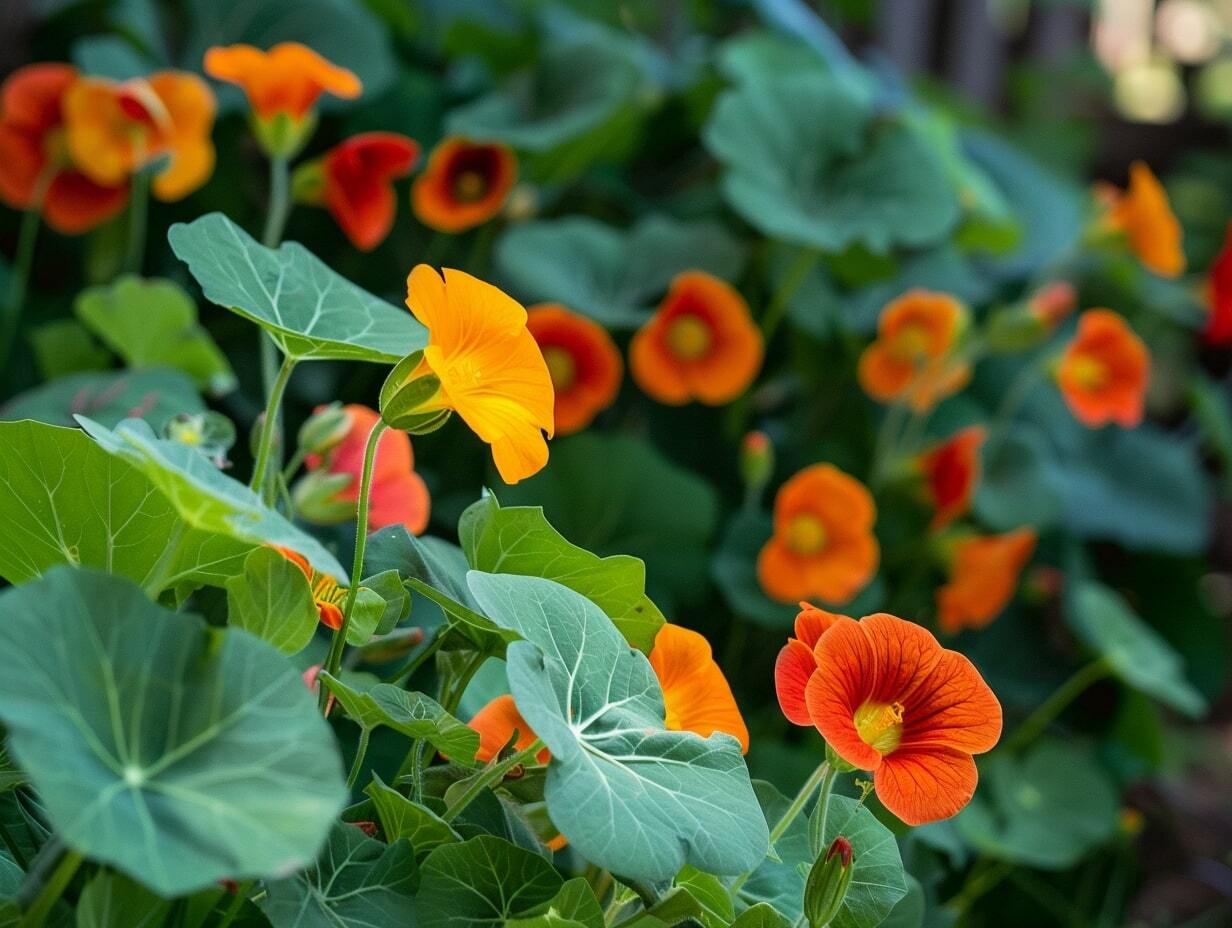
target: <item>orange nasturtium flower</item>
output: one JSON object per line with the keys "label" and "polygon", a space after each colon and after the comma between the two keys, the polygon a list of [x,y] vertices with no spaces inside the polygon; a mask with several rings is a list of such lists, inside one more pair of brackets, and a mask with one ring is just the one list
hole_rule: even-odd
{"label": "orange nasturtium flower", "polygon": [[940,529],[968,511],[981,474],[980,450],[986,438],[986,429],[978,425],[965,428],[948,439],[921,454],[918,459],[918,466],[925,479],[926,494],[935,511],[930,527],[934,530]]}
{"label": "orange nasturtium flower", "polygon": [[[399,392],[416,397],[412,408],[394,414],[382,399],[387,422],[399,429],[401,417],[424,418],[456,412],[477,435],[491,446],[494,462],[502,479],[511,485],[538,472],[548,461],[547,437],[554,435],[552,379],[541,351],[527,327],[527,312],[520,304],[494,286],[456,269],[444,269],[444,276],[427,265],[417,265],[408,277],[407,306],[428,331],[428,347],[404,360],[390,376],[406,376],[389,398],[397,401]],[[425,397],[419,387],[433,377],[438,385]]]}
{"label": "orange nasturtium flower", "polygon": [[555,427],[561,436],[585,429],[599,412],[609,407],[616,398],[623,370],[620,354],[607,331],[595,322],[558,304],[539,304],[528,309],[527,327],[541,349],[552,379],[555,395]]}
{"label": "orange nasturtium flower", "polygon": [[303,556],[287,547],[274,546],[284,557],[299,567],[309,581],[314,602],[317,608],[321,623],[333,630],[341,628],[343,618],[342,609],[348,590],[327,574],[315,570]]}
{"label": "orange nasturtium flower", "polygon": [[354,73],[329,61],[308,47],[296,42],[283,42],[266,51],[244,44],[210,48],[205,54],[204,69],[211,77],[237,85],[243,90],[252,109],[259,119],[267,122],[282,114],[297,124],[312,113],[320,96],[325,93],[344,99],[356,99],[362,91],[362,84]]}
{"label": "orange nasturtium flower", "polygon": [[1120,315],[1108,309],[1091,309],[1079,316],[1077,332],[1065,349],[1056,370],[1056,376],[1063,398],[1076,418],[1088,427],[1098,427],[1113,422],[1125,427],[1137,426],[1143,418],[1144,397],[1150,372],[1150,357],[1147,348]]}
{"label": "orange nasturtium flower", "polygon": [[431,153],[424,171],[416,178],[412,188],[412,204],[415,215],[427,226],[440,232],[459,233],[487,222],[500,211],[514,186],[517,175],[517,159],[511,148],[499,143],[477,143],[458,137],[449,137],[438,144]]}
{"label": "orange nasturtium flower", "polygon": [[1004,534],[961,539],[954,545],[949,566],[949,581],[937,591],[938,619],[941,630],[953,634],[965,628],[981,628],[987,626],[1003,611],[1015,592],[1022,571],[1034,552],[1038,535],[1032,528],[1024,527]]}
{"label": "orange nasturtium flower", "polygon": [[794,625],[794,635],[780,651],[775,663],[775,682],[777,698],[785,717],[794,724],[805,727],[814,725],[805,700],[806,687],[817,666],[814,651],[822,635],[837,622],[851,617],[826,611],[802,601]]}
{"label": "orange nasturtium flower", "polygon": [[[355,518],[366,444],[372,429],[380,417],[377,412],[363,405],[352,404],[344,407],[349,423],[345,436],[325,455],[309,455],[307,459],[309,474],[296,486],[297,507],[306,520],[330,524]],[[430,497],[424,481],[413,469],[414,459],[409,437],[403,432],[387,430],[378,438],[369,499],[369,529],[374,530],[392,525],[403,525],[411,534],[420,534],[426,529],[430,511]]]}
{"label": "orange nasturtium flower", "polygon": [[776,497],[774,509],[774,533],[758,555],[757,572],[760,585],[771,599],[787,603],[814,596],[830,603],[845,603],[854,597],[873,577],[879,560],[879,546],[872,529],[877,511],[871,494],[859,481],[828,463],[806,467],[783,484]]}
{"label": "orange nasturtium flower", "polygon": [[1126,236],[1131,249],[1146,268],[1162,276],[1177,277],[1184,271],[1186,262],[1182,247],[1182,230],[1169,202],[1166,191],[1149,167],[1140,160],[1131,165],[1129,188],[1124,192],[1113,189],[1105,194],[1108,203],[1104,221],[1109,228]]}
{"label": "orange nasturtium flower", "polygon": [[72,161],[65,139],[63,102],[66,92],[78,78],[76,69],[64,63],[40,63],[17,69],[0,86],[0,198],[8,205],[21,210],[38,208],[50,227],[67,234],[83,233],[122,211],[128,196],[127,176],[114,185],[97,184]]}
{"label": "orange nasturtium flower", "polygon": [[384,241],[393,225],[397,207],[392,181],[409,175],[419,155],[419,144],[406,136],[388,132],[369,132],[354,136],[338,144],[318,159],[297,168],[293,182],[293,194],[298,201],[325,206],[354,246],[362,251],[370,251]]}
{"label": "orange nasturtium flower", "polygon": [[[729,685],[713,657],[709,643],[697,632],[668,623],[660,628],[648,658],[662,689],[665,707],[665,729],[676,731],[691,731],[706,738],[718,730],[739,740],[743,752],[747,753],[749,742],[748,732]],[[533,743],[536,736],[519,712],[511,696],[505,695],[490,701],[468,724],[482,736],[477,759],[486,763],[509,741],[516,729],[519,735],[514,749],[523,750]],[[540,763],[546,763],[549,755],[546,749],[537,754]]]}
{"label": "orange nasturtium flower", "polygon": [[[854,768],[871,771],[877,795],[887,809],[913,827],[952,816],[962,809],[973,796],[979,775],[972,756],[992,749],[1000,737],[1003,722],[1000,704],[973,664],[961,653],[942,648],[926,628],[885,613],[867,616],[858,621],[841,616],[820,636],[814,649],[815,671],[808,676],[803,696],[808,716],[832,750]],[[793,706],[800,699],[797,691],[789,698]]]}
{"label": "orange nasturtium flower", "polygon": [[859,362],[858,375],[861,386],[869,396],[881,402],[904,401],[917,411],[927,410],[965,385],[971,376],[970,364],[955,355],[955,345],[967,326],[968,312],[958,300],[948,295],[916,288],[888,303],[880,314],[877,339],[864,350]]}
{"label": "orange nasturtium flower", "polygon": [[131,174],[165,157],[168,161],[153,179],[152,190],[161,201],[177,201],[201,187],[214,169],[215,151],[211,137],[216,105],[213,94],[204,80],[186,71],[162,71],[150,76],[121,82],[98,78],[80,78],[68,90],[64,99],[67,144],[73,159],[95,183],[112,186],[124,183]]}
{"label": "orange nasturtium flower", "polygon": [[730,284],[703,271],[687,271],[676,276],[654,316],[634,335],[630,348],[630,368],[634,379],[645,393],[665,404],[682,405],[694,400],[709,405],[723,405],[745,392],[759,371],[763,360],[763,336],[752,320],[746,300]]}

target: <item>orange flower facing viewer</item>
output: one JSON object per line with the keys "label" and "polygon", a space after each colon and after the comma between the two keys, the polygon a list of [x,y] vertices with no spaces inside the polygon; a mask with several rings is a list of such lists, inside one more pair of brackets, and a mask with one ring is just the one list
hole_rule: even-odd
{"label": "orange flower facing viewer", "polygon": [[806,468],[789,479],[779,490],[774,506],[774,534],[761,550],[757,564],[758,581],[771,599],[788,603],[814,596],[830,603],[845,603],[857,594],[875,574],[879,558],[879,547],[872,530],[876,512],[871,494],[859,481],[827,463]]}
{"label": "orange flower facing viewer", "polygon": [[918,463],[925,480],[926,492],[935,512],[930,527],[934,530],[940,529],[968,511],[981,474],[980,450],[986,438],[986,430],[981,426],[973,426],[964,429],[944,442],[927,451],[919,457]]}
{"label": "orange flower facing viewer", "polygon": [[763,356],[763,339],[742,296],[724,280],[700,271],[690,271],[677,275],[654,316],[633,337],[630,348],[630,367],[633,377],[643,391],[661,403],[680,406],[694,400],[710,405],[723,405],[747,390],[760,369]]}
{"label": "orange flower facing viewer", "polygon": [[1055,372],[1063,398],[1076,418],[1088,427],[1098,427],[1113,422],[1125,427],[1137,426],[1143,418],[1144,396],[1150,372],[1150,356],[1145,346],[1119,314],[1107,309],[1091,309],[1079,316],[1077,333],[1065,349]]}
{"label": "orange flower facing viewer", "polygon": [[1128,191],[1114,191],[1108,194],[1108,209],[1105,220],[1109,227],[1126,235],[1131,249],[1145,266],[1161,276],[1178,277],[1185,269],[1185,258],[1182,248],[1182,229],[1172,210],[1165,190],[1150,168],[1144,162],[1138,161],[1131,165]]}
{"label": "orange flower facing viewer", "polygon": [[542,352],[552,379],[555,396],[555,427],[561,436],[587,428],[597,414],[611,405],[618,391],[623,368],[619,352],[605,329],[593,321],[558,304],[541,304],[529,308],[527,326]]}
{"label": "orange flower facing viewer", "polygon": [[125,182],[130,175],[164,156],[169,162],[152,180],[153,194],[165,201],[178,201],[204,184],[214,169],[215,152],[211,137],[216,102],[207,84],[194,74],[177,71],[162,71],[147,78],[119,82],[97,78],[80,78],[69,88],[64,101],[67,143],[74,161],[94,182],[111,187]]}
{"label": "orange flower facing viewer", "polygon": [[128,198],[127,177],[111,187],[99,184],[82,172],[71,160],[65,138],[63,107],[64,96],[77,79],[77,70],[68,64],[46,63],[27,66],[12,73],[0,87],[0,199],[15,209],[38,209],[51,227],[65,234],[83,233],[121,212]]}
{"label": "orange flower facing viewer", "polygon": [[310,177],[319,170],[318,182],[301,198],[325,205],[353,245],[363,251],[371,251],[387,237],[395,219],[396,203],[393,181],[409,174],[419,155],[419,144],[404,136],[388,132],[369,132],[354,136],[337,145],[325,154],[315,169],[311,165],[303,176]]}
{"label": "orange flower facing viewer", "polygon": [[345,99],[356,99],[362,91],[362,84],[353,72],[332,63],[299,42],[283,42],[266,51],[244,44],[210,48],[205,55],[204,69],[211,77],[237,85],[244,91],[254,112],[261,120],[268,121],[281,114],[298,123],[309,115],[324,92]]}
{"label": "orange flower facing viewer", "polygon": [[462,232],[487,222],[500,211],[514,185],[517,175],[517,161],[512,149],[500,143],[475,143],[459,137],[450,137],[439,143],[431,153],[426,168],[413,184],[412,203],[415,214],[424,224],[435,230],[450,233]]}
{"label": "orange flower facing viewer", "polygon": [[937,591],[939,626],[947,633],[955,633],[965,628],[982,628],[991,623],[1007,605],[1016,590],[1021,572],[1033,554],[1037,539],[1036,532],[1030,528],[1021,528],[1005,534],[963,539],[955,545],[949,571],[949,581]]}
{"label": "orange flower facing viewer", "polygon": [[966,384],[970,377],[970,365],[954,357],[954,347],[967,322],[967,309],[953,296],[917,289],[908,292],[887,304],[879,318],[877,339],[861,354],[858,372],[860,384],[868,395],[881,402],[904,401],[917,411],[925,411]]}
{"label": "orange flower facing viewer", "polygon": [[820,609],[803,600],[794,624],[794,635],[780,651],[775,663],[775,688],[780,707],[786,718],[794,724],[804,727],[813,726],[813,721],[808,712],[805,696],[808,683],[817,668],[814,650],[822,635],[837,622],[850,617]]}
{"label": "orange flower facing viewer", "polygon": [[333,630],[341,628],[343,618],[342,605],[349,590],[339,585],[333,577],[315,570],[303,556],[291,549],[275,546],[278,551],[288,560],[298,566],[308,580],[321,623]]}
{"label": "orange flower facing viewer", "polygon": [[1000,703],[966,656],[943,648],[925,628],[888,614],[875,614],[859,620],[839,619],[820,637],[814,652],[817,668],[807,683],[805,701],[812,722],[835,753],[856,768],[871,771],[877,795],[886,808],[907,824],[915,826],[951,817],[968,804],[979,779],[972,755],[989,751],[1001,737],[1002,715]]}
{"label": "orange flower facing viewer", "polygon": [[538,472],[547,463],[548,451],[544,433],[550,438],[554,433],[552,380],[540,349],[528,329],[525,308],[495,287],[461,271],[445,268],[443,277],[427,265],[417,265],[409,275],[407,305],[429,333],[420,368],[410,376],[429,373],[440,379],[438,394],[420,407],[422,411],[454,410],[479,437],[491,446],[494,461],[501,478],[510,485]]}

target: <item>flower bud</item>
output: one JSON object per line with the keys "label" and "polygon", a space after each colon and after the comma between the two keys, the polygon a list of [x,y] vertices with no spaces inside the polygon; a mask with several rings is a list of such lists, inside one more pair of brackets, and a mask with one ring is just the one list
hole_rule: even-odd
{"label": "flower bud", "polygon": [[292,498],[297,514],[305,520],[316,524],[327,525],[339,524],[355,518],[357,506],[354,500],[345,500],[338,498],[338,494],[349,487],[354,479],[350,474],[332,474],[316,470],[301,477],[292,487]]}
{"label": "flower bud", "polygon": [[1050,283],[1035,291],[1028,301],[1027,309],[1030,314],[1041,321],[1049,330],[1053,329],[1072,313],[1077,305],[1077,291],[1069,281],[1058,280]]}
{"label": "flower bud", "polygon": [[326,406],[318,407],[303,424],[298,434],[298,446],[305,454],[324,455],[345,439],[351,427],[351,416],[340,403],[332,403]]}
{"label": "flower bud", "polygon": [[814,863],[807,878],[804,895],[804,911],[811,928],[824,928],[832,922],[839,912],[854,875],[854,857],[852,845],[844,836],[837,836],[824,855]]}
{"label": "flower bud", "polygon": [[367,663],[376,664],[388,663],[403,657],[421,643],[424,637],[422,629],[415,627],[409,628],[398,628],[388,634],[377,636],[359,649],[360,659]]}
{"label": "flower bud", "polygon": [[424,361],[422,351],[417,351],[406,357],[392,369],[381,389],[379,407],[383,419],[390,427],[413,434],[426,434],[439,428],[448,420],[451,410],[440,403],[440,381]]}
{"label": "flower bud", "polygon": [[750,492],[760,493],[772,477],[775,464],[775,451],[770,439],[764,432],[755,430],[747,433],[741,443],[739,465],[742,479]]}
{"label": "flower bud", "polygon": [[298,165],[292,174],[290,185],[291,197],[293,202],[311,205],[320,205],[324,202],[325,190],[325,178],[322,158],[317,158]]}
{"label": "flower bud", "polygon": [[315,113],[310,113],[297,120],[284,112],[280,112],[267,119],[253,114],[252,121],[253,133],[261,147],[270,158],[289,159],[295,156],[304,146],[315,131],[317,120]]}

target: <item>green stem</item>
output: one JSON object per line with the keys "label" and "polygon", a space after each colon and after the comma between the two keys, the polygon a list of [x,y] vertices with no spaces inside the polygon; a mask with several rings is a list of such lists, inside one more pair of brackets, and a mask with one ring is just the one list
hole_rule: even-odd
{"label": "green stem", "polygon": [[467,687],[486,659],[486,655],[478,651],[468,662],[454,681],[449,695],[442,699],[442,705],[450,714],[455,714]]}
{"label": "green stem", "polygon": [[9,277],[8,288],[0,321],[0,370],[6,370],[13,342],[17,333],[23,308],[39,230],[41,223],[41,203],[47,183],[41,182],[35,200],[25,211],[22,218],[14,261]]}
{"label": "green stem", "polygon": [[775,290],[762,320],[762,327],[764,339],[767,344],[772,340],[787,311],[788,305],[820,258],[821,252],[814,248],[804,247],[799,252]]}
{"label": "green stem", "polygon": [[235,893],[227,908],[220,916],[214,928],[229,928],[241,910],[249,891],[253,885],[253,881],[247,881],[238,885]]}
{"label": "green stem", "polygon": [[869,485],[875,488],[880,485],[884,479],[894,458],[903,423],[903,417],[907,411],[906,405],[894,401],[885,412],[876,437],[870,471]]}
{"label": "green stem", "polygon": [[59,860],[50,876],[42,885],[36,897],[26,910],[18,924],[18,928],[42,928],[49,914],[71,881],[83,861],[83,856],[76,851],[67,850]]}
{"label": "green stem", "polygon": [[1111,667],[1101,658],[1086,664],[1068,679],[1017,728],[1013,734],[1002,742],[1002,748],[1011,751],[1021,749],[1032,742],[1037,737],[1080,695],[1096,682],[1110,675]]}
{"label": "green stem", "polygon": [[186,523],[182,520],[177,520],[158,560],[148,575],[148,579],[144,582],[144,589],[147,595],[153,600],[157,600],[163,590],[167,588],[169,582],[175,575],[170,572],[169,568],[176,563],[179,547],[185,533]]}
{"label": "green stem", "polygon": [[392,684],[400,684],[405,680],[409,680],[426,662],[434,656],[444,643],[445,637],[439,628],[433,637],[407,665],[399,670],[384,682]]}
{"label": "green stem", "polygon": [[288,462],[282,471],[282,480],[285,485],[289,486],[296,473],[302,465],[306,457],[306,452],[301,448],[297,448]]}
{"label": "green stem", "polygon": [[1014,418],[1038,383],[1043,370],[1040,364],[1033,361],[1025,365],[1012,382],[1005,393],[989,428],[986,452],[986,459],[991,462],[993,452],[999,449],[1000,445],[1007,435]]}
{"label": "green stem", "polygon": [[[336,676],[340,665],[361,581],[369,518],[371,484],[376,452],[380,436],[387,426],[383,420],[378,419],[371,431],[365,448],[358,502],[355,549],[349,588],[344,604],[342,624],[335,630],[324,670],[331,675]],[[328,704],[328,688],[322,687],[320,691],[319,703],[323,715]]]}
{"label": "green stem", "polygon": [[834,783],[839,771],[834,765],[826,764],[828,768],[821,782],[817,808],[810,822],[810,840],[814,856],[821,853],[824,848],[828,811]]}
{"label": "green stem", "polygon": [[536,739],[530,746],[491,766],[472,778],[466,788],[454,803],[441,816],[445,822],[452,822],[485,789],[503,780],[506,774],[516,766],[529,764],[544,747],[542,741]]}
{"label": "green stem", "polygon": [[125,260],[125,270],[136,275],[141,273],[146,246],[150,175],[150,171],[144,168],[133,174],[128,212],[128,237]]}
{"label": "green stem", "polygon": [[276,434],[278,417],[283,395],[297,361],[289,355],[285,355],[269,392],[258,447],[258,452],[250,484],[251,488],[262,496],[267,503],[272,501],[271,484],[267,478]]}
{"label": "green stem", "polygon": [[[833,778],[830,773],[832,768],[828,761],[823,761],[805,782],[789,806],[769,833],[769,847],[773,847],[800,814],[820,784],[827,782],[832,786]],[[729,888],[729,892],[734,896],[750,877],[753,871],[747,871],[736,878]]]}
{"label": "green stem", "polygon": [[[291,208],[288,159],[277,157],[270,159],[270,191],[265,224],[261,242],[268,248],[277,248],[282,239]],[[259,334],[261,373],[263,393],[267,398],[271,396],[278,373],[279,363],[279,350],[270,334],[261,329]],[[272,424],[277,436],[281,430],[280,421],[277,416]],[[276,467],[280,456],[280,451],[276,451],[273,458]]]}
{"label": "green stem", "polygon": [[992,863],[980,859],[972,868],[964,885],[960,891],[944,904],[945,908],[953,910],[959,917],[963,916],[977,900],[994,888],[1013,870],[1012,866],[1004,862]]}
{"label": "green stem", "polygon": [[349,791],[353,788],[357,780],[364,760],[367,752],[370,736],[370,729],[364,728],[361,732],[356,754],[351,768],[348,777],[346,786]]}

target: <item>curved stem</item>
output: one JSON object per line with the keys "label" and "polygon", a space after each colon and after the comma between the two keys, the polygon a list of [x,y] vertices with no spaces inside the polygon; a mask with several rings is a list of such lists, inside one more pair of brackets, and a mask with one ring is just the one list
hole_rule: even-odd
{"label": "curved stem", "polygon": [[451,822],[485,789],[501,781],[508,772],[520,764],[525,764],[533,760],[538,753],[544,746],[542,741],[536,739],[530,746],[491,766],[473,777],[457,800],[441,816],[446,823]]}
{"label": "curved stem", "polygon": [[1002,747],[1007,750],[1017,750],[1029,744],[1079,696],[1094,683],[1110,675],[1112,669],[1105,660],[1100,658],[1082,667],[1066,681],[1020,725],[1011,736],[1002,742]]}
{"label": "curved stem", "polygon": [[290,355],[284,357],[269,393],[258,446],[258,453],[250,483],[250,487],[262,496],[267,503],[271,501],[270,484],[267,477],[277,430],[278,415],[283,395],[296,363]]}
{"label": "curved stem", "polygon": [[355,757],[347,779],[346,787],[349,791],[354,787],[366,756],[371,732],[369,728],[363,728],[361,732]]}
{"label": "curved stem", "polygon": [[50,912],[65,890],[83,861],[83,855],[69,848],[61,857],[50,875],[43,884],[34,900],[26,910],[18,924],[18,928],[42,928]]}
{"label": "curved stem", "polygon": [[[772,849],[803,810],[820,784],[824,782],[833,783],[832,768],[828,761],[823,761],[805,782],[791,803],[769,833],[769,845]],[[729,887],[729,892],[734,896],[754,872],[748,871],[739,876]]]}
{"label": "curved stem", "polygon": [[820,854],[824,848],[828,810],[834,782],[839,771],[837,767],[827,764],[828,769],[822,779],[817,809],[810,821],[810,837],[812,849],[814,855]]}
{"label": "curved stem", "polygon": [[[365,449],[358,503],[355,550],[349,587],[344,605],[342,624],[335,630],[324,670],[335,677],[339,668],[362,577],[362,571],[366,546],[370,504],[370,495],[374,462],[379,439],[383,431],[388,427],[383,420],[378,419],[371,430]],[[324,715],[328,702],[328,690],[323,686],[320,691],[319,704]]]}
{"label": "curved stem", "polygon": [[41,204],[46,188],[46,182],[41,182],[37,191],[35,200],[23,214],[13,266],[10,273],[3,309],[3,316],[0,320],[0,370],[6,370],[13,342],[17,333],[27,290],[39,228],[41,224]]}
{"label": "curved stem", "polygon": [[[262,243],[268,248],[276,248],[281,241],[292,204],[289,195],[289,166],[287,158],[271,158],[270,163],[270,192],[265,225],[262,236]],[[263,393],[268,399],[273,392],[279,365],[279,351],[270,334],[262,330],[259,335],[261,369]],[[276,415],[273,422],[274,434],[279,436],[281,429],[280,418]],[[274,457],[276,467],[281,454],[276,453]]]}

